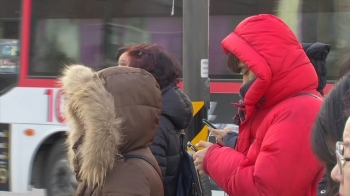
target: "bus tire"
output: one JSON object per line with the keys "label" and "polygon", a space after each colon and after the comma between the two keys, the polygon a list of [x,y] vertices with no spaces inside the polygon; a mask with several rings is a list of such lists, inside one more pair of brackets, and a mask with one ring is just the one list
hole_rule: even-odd
{"label": "bus tire", "polygon": [[60,139],[54,144],[49,153],[47,161],[45,168],[44,178],[47,191],[47,196],[62,196],[75,195],[75,191],[77,187],[77,182],[74,174],[71,170],[69,164],[66,154],[66,149],[64,143],[65,139]]}

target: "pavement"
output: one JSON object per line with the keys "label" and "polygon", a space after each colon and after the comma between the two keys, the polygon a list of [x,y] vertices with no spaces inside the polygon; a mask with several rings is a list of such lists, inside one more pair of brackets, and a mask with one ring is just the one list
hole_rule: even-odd
{"label": "pavement", "polygon": [[45,195],[45,190],[41,189],[32,189],[34,190],[24,193],[20,193],[8,192],[4,192],[0,191],[0,196],[45,196],[46,194]]}

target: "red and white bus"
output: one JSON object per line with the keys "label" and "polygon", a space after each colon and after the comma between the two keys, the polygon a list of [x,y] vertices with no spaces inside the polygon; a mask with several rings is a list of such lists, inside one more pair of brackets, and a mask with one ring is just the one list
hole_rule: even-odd
{"label": "red and white bus", "polygon": [[[63,145],[68,128],[63,122],[61,111],[63,102],[60,92],[56,85],[56,78],[64,64],[82,63],[96,70],[116,65],[115,56],[116,49],[125,44],[145,42],[163,45],[182,63],[183,20],[182,15],[182,1],[158,0],[74,0],[0,0],[0,191],[25,192],[32,187],[47,189],[48,196],[68,195],[74,192],[76,184],[68,166]],[[301,42],[314,42],[318,41],[331,44],[332,48],[328,58],[328,71],[329,83],[326,88],[326,93],[332,86],[332,81],[337,80],[339,67],[336,62],[344,54],[349,52],[350,28],[350,10],[343,10],[344,5],[349,5],[347,0],[329,1],[325,2],[300,0],[267,0],[263,1],[249,0],[215,0],[210,2],[209,33],[209,56],[210,96],[211,106],[208,112],[210,120],[220,127],[233,123],[231,119],[236,109],[230,104],[238,99],[238,91],[242,81],[241,74],[230,74],[225,66],[225,56],[221,50],[220,42],[245,17],[260,13],[272,13],[281,17],[297,35]],[[172,8],[174,2],[174,15],[170,15]],[[221,191],[212,193],[223,195]]]}

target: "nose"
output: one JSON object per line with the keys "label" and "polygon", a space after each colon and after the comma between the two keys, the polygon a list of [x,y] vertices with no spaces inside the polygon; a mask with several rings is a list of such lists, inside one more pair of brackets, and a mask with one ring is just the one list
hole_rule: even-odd
{"label": "nose", "polygon": [[335,181],[341,183],[343,182],[343,175],[340,175],[339,172],[339,167],[337,164],[333,169],[331,173],[331,178]]}

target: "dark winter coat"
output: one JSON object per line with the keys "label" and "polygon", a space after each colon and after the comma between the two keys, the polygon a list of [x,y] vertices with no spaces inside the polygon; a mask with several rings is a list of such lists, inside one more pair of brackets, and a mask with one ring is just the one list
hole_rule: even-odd
{"label": "dark winter coat", "polygon": [[187,96],[175,85],[170,85],[162,90],[162,113],[160,118],[160,122],[155,139],[152,145],[149,147],[158,162],[162,172],[165,194],[165,196],[171,196],[176,195],[177,182],[179,174],[181,157],[180,138],[181,130],[187,128],[192,118],[193,110],[191,102]]}

